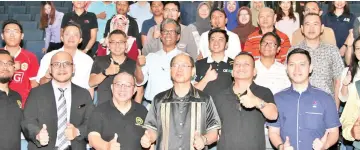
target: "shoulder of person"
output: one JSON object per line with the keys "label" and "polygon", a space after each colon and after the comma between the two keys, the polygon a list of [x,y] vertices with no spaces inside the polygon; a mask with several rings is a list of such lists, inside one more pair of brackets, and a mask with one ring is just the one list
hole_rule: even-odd
{"label": "shoulder of person", "polygon": [[148,111],[145,106],[136,102],[133,102],[134,106],[136,109],[136,110],[141,112],[145,114],[145,116]]}

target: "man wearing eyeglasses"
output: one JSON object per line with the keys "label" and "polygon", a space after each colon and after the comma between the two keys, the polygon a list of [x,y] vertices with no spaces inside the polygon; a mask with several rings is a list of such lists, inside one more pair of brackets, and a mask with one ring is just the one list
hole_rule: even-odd
{"label": "man wearing eyeglasses", "polygon": [[181,29],[179,23],[172,19],[164,19],[160,26],[161,28],[161,36],[162,46],[164,48],[154,53],[150,53],[148,56],[139,55],[136,64],[135,74],[136,80],[136,84],[139,86],[143,85],[147,82],[147,86],[145,92],[145,98],[144,105],[147,105],[147,103],[151,103],[155,95],[172,87],[173,85],[170,75],[170,60],[177,55],[184,52],[177,49],[176,44],[180,38]]}
{"label": "man wearing eyeglasses", "polygon": [[[37,73],[39,68],[39,64],[35,54],[19,46],[24,36],[22,25],[18,21],[14,20],[8,20],[3,23],[3,29],[1,35],[4,41],[5,41],[5,45],[4,50],[8,51],[15,60],[15,72],[12,80],[10,81],[9,86],[13,90],[18,92],[21,96],[21,108],[23,108],[26,102],[26,100],[31,89],[39,85],[38,84],[35,79]],[[31,36],[30,34],[26,36]]]}
{"label": "man wearing eyeglasses", "polygon": [[15,72],[14,62],[13,58],[8,51],[2,50],[0,52],[0,104],[1,108],[0,111],[0,127],[1,131],[0,138],[0,149],[20,149],[20,143],[21,123],[23,116],[21,109],[18,107],[21,107],[21,98],[19,94],[9,88],[9,84]]}
{"label": "man wearing eyeglasses", "polygon": [[[290,87],[291,84],[289,79],[287,75],[285,66],[279,62],[276,61],[276,55],[280,50],[281,39],[280,38],[277,34],[272,32],[267,32],[269,33],[264,34],[260,41],[260,59],[256,60],[255,63],[255,67],[257,71],[256,77],[254,80],[255,83],[261,86],[269,88],[273,94],[275,94],[286,88]],[[266,146],[267,149],[272,149],[272,147],[269,141],[268,134],[268,130],[269,129],[265,128],[265,132]]]}
{"label": "man wearing eyeglasses", "polygon": [[274,98],[272,93],[268,88],[255,84],[253,80],[256,74],[255,61],[252,55],[246,52],[242,52],[234,59],[232,75],[234,78],[234,84],[223,91],[214,96],[214,102],[222,122],[222,126],[219,140],[217,144],[217,150],[234,150],[240,148],[246,150],[265,150],[264,125],[266,120],[276,120],[278,116],[277,108],[274,102]]}
{"label": "man wearing eyeglasses", "polygon": [[94,91],[89,85],[89,81],[91,69],[93,63],[93,59],[89,56],[82,52],[77,48],[78,44],[82,42],[82,33],[81,29],[79,25],[75,23],[70,23],[63,28],[63,34],[61,35],[61,39],[64,44],[62,48],[48,53],[41,59],[40,66],[36,79],[40,84],[44,84],[48,82],[52,79],[52,75],[49,71],[50,64],[51,60],[51,57],[60,51],[64,51],[69,53],[72,57],[75,65],[75,71],[71,79],[73,83],[83,88],[88,89],[92,96]]}
{"label": "man wearing eyeglasses", "polygon": [[[181,31],[182,32],[178,33],[180,37],[177,43],[176,42],[177,49],[178,49],[189,54],[195,61],[198,55],[197,48],[197,46],[193,37],[192,31],[188,30],[184,25],[180,24]],[[154,53],[162,49],[163,47],[161,39],[161,27],[158,26],[160,25],[156,25],[152,27],[148,31],[147,35],[147,39],[146,43],[143,47],[142,51],[145,56],[146,56],[151,53]],[[180,3],[177,1],[167,1],[164,5],[164,9],[163,14],[164,20],[167,19],[172,19],[179,23],[180,19]]]}
{"label": "man wearing eyeglasses", "polygon": [[167,90],[156,95],[145,120],[144,126],[146,130],[140,142],[143,147],[147,148],[156,141],[156,150],[198,150],[207,149],[207,146],[218,140],[218,131],[221,127],[221,123],[211,96],[208,95],[193,87],[191,83],[191,78],[195,73],[194,60],[187,54],[183,53],[172,58],[170,63],[171,67],[171,76],[174,86]]}
{"label": "man wearing eyeglasses", "polygon": [[72,56],[68,53],[63,51],[58,51],[51,59],[49,71],[52,75],[53,79],[49,82],[31,90],[24,111],[24,119],[22,123],[22,127],[24,135],[29,141],[28,148],[34,150],[52,150],[56,149],[63,150],[86,149],[87,123],[93,109],[93,105],[91,96],[87,90],[76,85],[71,82],[72,74],[74,73],[75,69]]}
{"label": "man wearing eyeglasses", "polygon": [[139,141],[145,130],[143,127],[143,125],[147,112],[146,108],[142,105],[133,101],[132,102],[132,97],[136,90],[135,79],[133,75],[127,72],[123,72],[116,75],[111,82],[111,91],[113,95],[111,99],[97,106],[89,120],[88,129],[89,133],[88,135],[89,143],[94,149],[109,150],[117,150],[121,149],[128,150],[138,150],[142,149],[141,145]]}
{"label": "man wearing eyeglasses", "polygon": [[98,97],[98,104],[105,102],[112,99],[112,95],[111,91],[110,86],[116,74],[123,72],[127,72],[130,74],[134,74],[136,62],[128,57],[126,56],[125,52],[128,46],[132,46],[127,44],[127,38],[126,33],[120,30],[113,30],[109,35],[109,48],[111,52],[109,55],[96,57],[94,63],[92,67],[89,83],[91,87],[98,87],[97,91]]}

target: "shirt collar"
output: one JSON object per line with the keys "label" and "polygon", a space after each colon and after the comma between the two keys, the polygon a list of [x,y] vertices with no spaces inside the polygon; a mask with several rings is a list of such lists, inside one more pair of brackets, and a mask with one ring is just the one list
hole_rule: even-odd
{"label": "shirt collar", "polygon": [[[259,30],[258,32],[261,36],[263,34],[261,28],[259,26]],[[274,25],[273,30],[273,31],[271,32],[276,33],[277,30],[276,29]]]}
{"label": "shirt collar", "polygon": [[[125,113],[128,114],[131,112],[136,110],[135,104],[136,105],[134,101],[130,100],[131,102],[131,106],[129,110],[127,110],[129,111]],[[111,100],[110,98],[109,102],[111,107],[115,109],[116,111],[120,112],[116,107],[112,98]]]}
{"label": "shirt collar", "polygon": [[[16,58],[21,52],[22,48],[20,47],[16,54],[12,57]],[[7,49],[5,45],[4,50],[6,50]]]}
{"label": "shirt collar", "polygon": [[[190,89],[188,93],[188,94],[185,95],[184,98],[188,97],[199,98],[200,98],[200,96],[197,90],[191,85]],[[174,87],[172,88],[166,93],[164,98],[167,99],[179,98],[176,93],[174,89]]]}
{"label": "shirt collar", "polygon": [[[305,39],[302,41],[301,41],[299,45],[305,47],[307,49],[312,49],[314,48],[312,48],[308,46],[307,45]],[[322,47],[323,47],[324,43],[320,40],[320,42],[317,48],[314,49],[318,49]]]}
{"label": "shirt collar", "polygon": [[301,93],[295,90],[293,86],[293,84],[291,84],[290,90],[293,92],[299,93],[299,94],[311,92],[313,88],[309,82],[308,86],[305,91],[301,92]]}
{"label": "shirt collar", "polygon": [[[54,80],[51,80],[52,84],[54,90],[58,90],[58,88],[60,88],[57,84],[57,82],[56,84]],[[70,82],[63,88],[68,89],[66,91],[72,90],[71,89],[71,82]]]}
{"label": "shirt collar", "polygon": [[172,55],[177,54],[179,50],[178,50],[176,46],[174,49],[167,53],[166,54],[165,50],[161,49],[163,50],[158,51],[160,55]]}
{"label": "shirt collar", "polygon": [[[215,62],[215,59],[214,61],[211,55],[209,57],[208,55],[207,62],[207,63],[211,63]],[[228,59],[228,57],[226,56],[224,56],[223,60],[220,61],[222,61],[226,63],[227,63]]]}

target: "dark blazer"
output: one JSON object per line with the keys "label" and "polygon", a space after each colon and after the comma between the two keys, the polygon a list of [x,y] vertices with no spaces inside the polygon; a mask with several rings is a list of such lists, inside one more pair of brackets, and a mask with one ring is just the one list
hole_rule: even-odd
{"label": "dark blazer", "polygon": [[[39,86],[31,90],[26,103],[24,111],[24,119],[21,125],[23,130],[24,135],[29,142],[28,147],[29,150],[54,150],[56,142],[57,134],[57,111],[54,90],[53,91],[52,81],[47,83]],[[70,123],[79,129],[81,135],[77,137],[71,141],[71,145],[72,149],[77,150],[85,150],[86,148],[87,141],[85,140],[87,131],[87,123],[90,116],[94,108],[92,100],[90,94],[87,90],[80,87],[72,83],[71,86],[71,98]],[[47,130],[49,134],[49,143],[45,146],[41,146],[39,142],[36,140],[36,136],[41,129],[43,124],[47,124]]]}

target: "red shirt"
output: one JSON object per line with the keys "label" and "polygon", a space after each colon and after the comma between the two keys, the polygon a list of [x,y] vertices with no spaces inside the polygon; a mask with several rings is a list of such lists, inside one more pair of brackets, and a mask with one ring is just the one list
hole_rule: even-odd
{"label": "red shirt", "polygon": [[16,71],[15,72],[13,78],[10,82],[9,87],[20,94],[22,99],[22,108],[24,108],[25,103],[29,93],[32,87],[30,81],[31,79],[35,80],[39,68],[39,64],[36,55],[29,51],[24,49],[21,49],[20,53],[16,56],[14,61],[20,63],[20,69]]}

